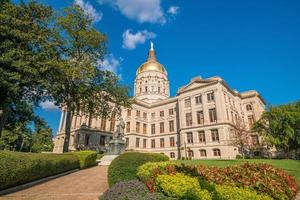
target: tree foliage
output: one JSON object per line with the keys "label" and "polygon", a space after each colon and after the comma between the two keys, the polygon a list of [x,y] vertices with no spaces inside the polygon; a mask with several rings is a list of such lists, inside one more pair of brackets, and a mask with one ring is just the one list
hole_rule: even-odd
{"label": "tree foliage", "polygon": [[2,128],[8,123],[10,123],[8,114],[12,112],[11,108],[22,102],[30,102],[35,104],[40,100],[46,97],[45,92],[45,87],[47,84],[47,77],[53,72],[53,68],[56,64],[57,53],[55,40],[57,33],[51,23],[53,12],[52,8],[32,1],[26,4],[22,2],[18,4],[14,4],[7,1],[1,1],[0,18],[0,75],[0,132],[0,137]]}
{"label": "tree foliage", "polygon": [[289,152],[294,151],[299,155],[300,145],[300,101],[285,105],[275,106],[277,107],[270,106],[268,111],[264,112],[260,120],[255,123],[253,129],[263,136],[265,143],[270,146],[274,145],[278,150],[282,150],[288,154]]}
{"label": "tree foliage", "polygon": [[117,114],[120,110],[121,106],[125,106],[129,105],[127,88],[120,85],[118,77],[111,72],[99,70],[99,63],[104,57],[106,50],[105,46],[107,37],[95,29],[92,25],[92,21],[83,11],[79,6],[74,5],[65,9],[63,14],[57,20],[57,24],[59,29],[61,41],[59,48],[61,61],[59,71],[51,85],[50,92],[58,104],[63,104],[67,111],[66,124],[66,133],[64,147],[64,151],[68,151],[72,116],[80,113],[84,113],[90,116],[100,116],[105,118],[111,115]]}

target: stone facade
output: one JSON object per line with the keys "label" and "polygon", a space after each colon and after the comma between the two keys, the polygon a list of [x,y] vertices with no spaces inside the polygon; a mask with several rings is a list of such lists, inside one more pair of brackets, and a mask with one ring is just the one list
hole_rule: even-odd
{"label": "stone facade", "polygon": [[[163,153],[167,155],[172,159],[176,159],[182,157],[191,157],[197,159],[213,159],[217,158],[228,159],[234,159],[239,152],[239,148],[232,145],[232,141],[234,126],[239,119],[249,128],[255,121],[259,119],[262,113],[265,109],[265,102],[259,94],[255,91],[249,91],[240,93],[230,88],[221,77],[213,77],[206,79],[199,77],[193,78],[189,83],[178,90],[176,97],[170,97],[168,75],[164,66],[157,62],[155,52],[152,46],[149,52],[147,61],[138,68],[134,85],[134,102],[131,109],[123,109],[121,115],[125,122],[125,137],[127,150]],[[74,150],[80,148],[84,148],[105,151],[108,142],[111,138],[116,125],[115,120],[91,119],[84,115],[82,116],[73,116],[72,131],[69,149]],[[64,125],[65,111],[62,109],[62,116],[58,133],[55,139],[55,145],[54,152],[61,152],[64,138]],[[252,143],[256,145],[260,143],[260,138],[253,132],[251,136]]]}

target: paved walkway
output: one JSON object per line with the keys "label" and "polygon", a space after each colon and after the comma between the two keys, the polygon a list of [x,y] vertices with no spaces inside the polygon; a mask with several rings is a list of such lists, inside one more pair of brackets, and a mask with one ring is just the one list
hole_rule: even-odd
{"label": "paved walkway", "polygon": [[108,189],[107,176],[107,172],[108,166],[98,166],[83,170],[61,177],[34,186],[23,190],[0,197],[0,199],[11,200],[97,200],[100,195]]}

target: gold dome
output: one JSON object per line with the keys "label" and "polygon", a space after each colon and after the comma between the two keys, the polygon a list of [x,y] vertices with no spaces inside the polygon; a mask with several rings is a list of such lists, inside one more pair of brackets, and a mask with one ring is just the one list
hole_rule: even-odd
{"label": "gold dome", "polygon": [[153,43],[151,41],[151,46],[150,50],[148,54],[148,58],[146,62],[141,65],[137,70],[137,75],[143,72],[148,71],[156,71],[161,72],[167,74],[167,73],[163,65],[158,62],[157,62],[156,58],[156,54],[153,47]]}
{"label": "gold dome", "polygon": [[148,61],[144,63],[138,68],[137,73],[138,74],[139,74],[146,71],[158,71],[164,73],[166,73],[166,71],[164,67],[159,62],[155,61]]}

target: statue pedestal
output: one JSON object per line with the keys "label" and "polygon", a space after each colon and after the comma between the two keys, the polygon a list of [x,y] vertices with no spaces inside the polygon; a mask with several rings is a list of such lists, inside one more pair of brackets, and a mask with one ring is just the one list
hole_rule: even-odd
{"label": "statue pedestal", "polygon": [[108,153],[107,151],[106,155],[118,155],[125,151],[125,141],[121,139],[114,139],[109,142]]}

